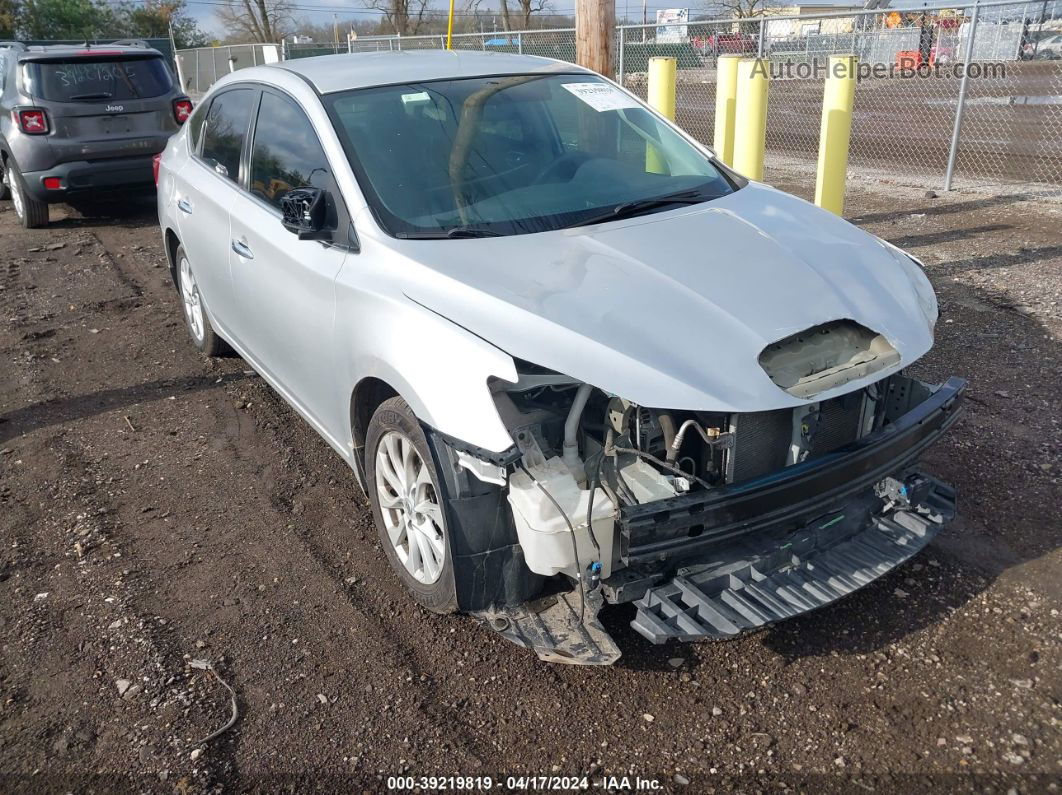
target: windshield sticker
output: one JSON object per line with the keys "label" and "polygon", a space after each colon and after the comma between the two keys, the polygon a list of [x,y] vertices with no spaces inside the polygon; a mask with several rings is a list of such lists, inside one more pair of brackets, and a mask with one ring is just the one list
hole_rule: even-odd
{"label": "windshield sticker", "polygon": [[421,91],[423,92],[410,93],[401,95],[402,102],[405,104],[423,102],[430,102],[430,96],[427,92]]}
{"label": "windshield sticker", "polygon": [[626,94],[615,87],[605,83],[593,82],[589,83],[565,83],[562,87],[599,112],[641,107],[639,103],[632,97]]}

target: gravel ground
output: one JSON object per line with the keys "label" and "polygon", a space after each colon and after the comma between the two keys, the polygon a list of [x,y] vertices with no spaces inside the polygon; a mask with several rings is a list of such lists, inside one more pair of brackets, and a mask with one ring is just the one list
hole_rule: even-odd
{"label": "gravel ground", "polygon": [[[1032,192],[996,198],[968,194],[924,199],[857,191],[849,199],[852,220],[923,258],[941,297],[938,345],[915,369],[924,378],[970,378],[968,413],[929,457],[928,468],[959,488],[961,519],[910,565],[827,609],[729,643],[652,647],[629,629],[630,610],[611,608],[602,615],[625,655],[609,670],[546,665],[464,617],[436,617],[412,605],[390,572],[351,471],[237,358],[205,362],[187,341],[150,205],[120,210],[118,217],[95,218],[57,207],[50,230],[18,230],[9,203],[0,204],[0,786],[9,791],[198,791],[296,788],[382,791],[388,775],[587,774],[594,789],[605,775],[642,775],[668,790],[1056,791],[1062,780],[1060,627],[1062,542],[1062,357],[1062,204]],[[234,689],[240,718],[232,729],[203,744],[231,715],[225,681]]]}

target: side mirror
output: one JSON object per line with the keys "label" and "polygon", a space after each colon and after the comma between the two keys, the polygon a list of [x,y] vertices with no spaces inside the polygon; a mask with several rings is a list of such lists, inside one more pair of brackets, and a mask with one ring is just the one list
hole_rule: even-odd
{"label": "side mirror", "polygon": [[311,187],[301,187],[289,191],[281,199],[281,207],[283,214],[282,224],[286,230],[297,235],[300,240],[327,240],[332,238],[332,230],[327,228],[328,218],[328,192],[322,189]]}

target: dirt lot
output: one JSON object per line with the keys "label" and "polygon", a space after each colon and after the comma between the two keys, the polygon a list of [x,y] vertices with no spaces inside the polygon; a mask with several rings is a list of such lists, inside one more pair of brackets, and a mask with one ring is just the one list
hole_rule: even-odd
{"label": "dirt lot", "polygon": [[[1062,204],[1035,194],[907,200],[856,192],[849,205],[853,220],[924,258],[942,299],[937,348],[915,369],[924,377],[966,376],[971,382],[967,415],[929,458],[929,468],[959,488],[963,518],[914,563],[828,609],[733,642],[653,647],[627,628],[631,612],[611,608],[603,616],[625,653],[613,669],[548,666],[463,617],[439,618],[413,606],[389,571],[352,473],[239,359],[204,361],[187,341],[150,205],[104,220],[57,207],[50,230],[20,231],[8,203],[0,204],[0,768],[4,790],[99,791],[317,788],[380,791],[394,773],[492,775],[546,774],[643,775],[671,790],[706,792],[740,789],[1056,791],[1062,780],[1062,618],[1062,427]],[[208,659],[235,690],[240,717],[234,728],[204,746],[197,743],[229,719],[229,691],[190,661]]]}

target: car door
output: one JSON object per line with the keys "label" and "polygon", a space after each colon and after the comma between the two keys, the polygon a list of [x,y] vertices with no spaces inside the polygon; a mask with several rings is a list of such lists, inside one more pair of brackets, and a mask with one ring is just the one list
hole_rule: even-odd
{"label": "car door", "polygon": [[230,235],[230,206],[237,197],[243,151],[259,92],[250,86],[223,91],[213,97],[200,122],[198,114],[193,116],[190,130],[192,154],[175,176],[175,194],[180,238],[188,255],[202,297],[210,313],[212,322],[222,336],[239,344],[232,334],[234,308],[229,267]]}
{"label": "car door", "polygon": [[[310,120],[295,99],[278,91],[264,88],[253,127],[245,188],[231,206],[230,266],[238,311],[234,313],[235,331],[258,367],[286,397],[318,424],[320,429],[342,427],[337,424],[333,359],[331,355],[334,314],[334,282],[348,254],[345,236],[350,225],[332,169]],[[327,190],[336,239],[331,241],[301,240],[282,226],[281,201],[288,191],[302,186]]]}

